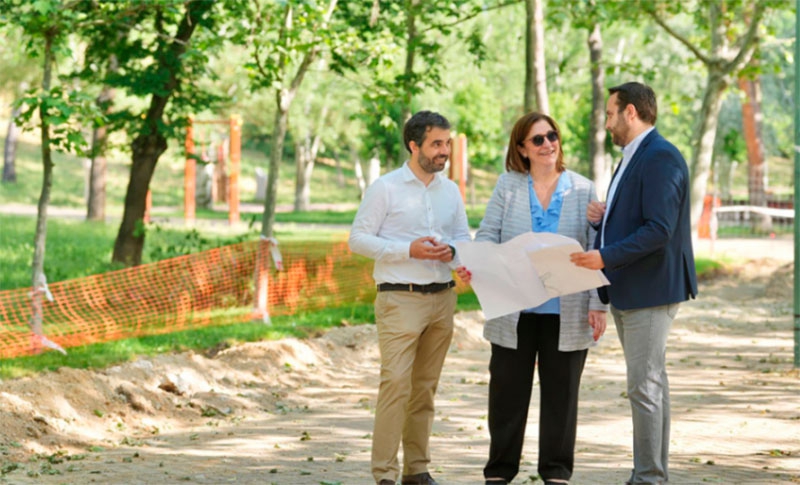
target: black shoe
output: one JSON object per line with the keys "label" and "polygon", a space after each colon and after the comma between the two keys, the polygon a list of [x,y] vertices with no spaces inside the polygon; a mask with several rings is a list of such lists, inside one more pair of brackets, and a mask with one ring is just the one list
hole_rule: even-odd
{"label": "black shoe", "polygon": [[379,483],[378,485],[396,485],[396,483],[394,480],[386,479],[382,479]]}
{"label": "black shoe", "polygon": [[428,472],[418,474],[403,476],[401,481],[402,485],[438,485],[437,483]]}

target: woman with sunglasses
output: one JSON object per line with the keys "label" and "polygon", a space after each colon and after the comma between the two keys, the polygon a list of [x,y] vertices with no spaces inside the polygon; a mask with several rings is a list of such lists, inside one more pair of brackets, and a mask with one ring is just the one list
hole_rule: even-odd
{"label": "woman with sunglasses", "polygon": [[[510,483],[518,473],[537,359],[540,389],[538,474],[547,484],[568,483],[573,471],[580,380],[588,350],[603,335],[606,325],[606,306],[600,302],[595,290],[553,298],[540,306],[487,321],[483,333],[492,344],[491,348],[488,422],[491,439],[489,458],[484,470],[487,485]],[[593,182],[565,167],[559,127],[552,117],[532,111],[519,119],[512,129],[505,164],[507,172],[501,175],[489,202],[475,240],[502,243],[528,231],[558,233],[576,240],[589,250],[595,238],[595,230],[587,223],[586,210],[589,202],[597,199]]]}

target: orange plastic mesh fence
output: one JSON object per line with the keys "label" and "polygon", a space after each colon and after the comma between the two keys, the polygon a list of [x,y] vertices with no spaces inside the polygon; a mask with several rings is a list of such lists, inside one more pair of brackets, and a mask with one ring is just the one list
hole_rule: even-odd
{"label": "orange plastic mesh fence", "polygon": [[[167,333],[219,323],[251,321],[255,317],[257,268],[265,268],[269,245],[266,241],[251,241],[118,271],[50,284],[53,301],[44,300],[42,314],[42,332],[46,338],[65,348],[132,337]],[[375,292],[371,271],[373,262],[350,253],[346,241],[330,242],[294,242],[278,245],[283,257],[283,271],[278,271],[269,263],[267,307],[270,315],[283,315],[373,299]],[[0,358],[8,358],[35,353],[41,350],[41,342],[29,329],[32,311],[31,288],[0,291]]]}

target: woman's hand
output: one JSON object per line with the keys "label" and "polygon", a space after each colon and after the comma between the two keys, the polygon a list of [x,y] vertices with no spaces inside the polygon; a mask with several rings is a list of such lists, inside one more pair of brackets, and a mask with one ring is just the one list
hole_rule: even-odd
{"label": "woman's hand", "polygon": [[588,313],[588,318],[589,324],[593,329],[593,337],[595,341],[598,341],[599,339],[604,333],[606,329],[607,325],[606,321],[607,313],[606,311],[590,310]]}
{"label": "woman's hand", "polygon": [[467,270],[464,266],[460,266],[455,269],[456,274],[463,283],[469,285],[471,281],[471,272]]}

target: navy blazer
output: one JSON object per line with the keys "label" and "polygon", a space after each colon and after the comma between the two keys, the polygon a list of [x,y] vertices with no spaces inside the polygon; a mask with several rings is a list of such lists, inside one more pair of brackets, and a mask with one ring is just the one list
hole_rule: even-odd
{"label": "navy blazer", "polygon": [[605,246],[600,250],[601,232],[597,234],[594,247],[600,251],[605,266],[603,270],[612,285],[598,289],[601,300],[621,310],[639,309],[681,302],[697,296],[697,285],[691,235],[690,202],[690,183],[687,165],[679,150],[654,129],[645,137],[622,174],[614,198],[606,209],[608,214],[603,228]]}

